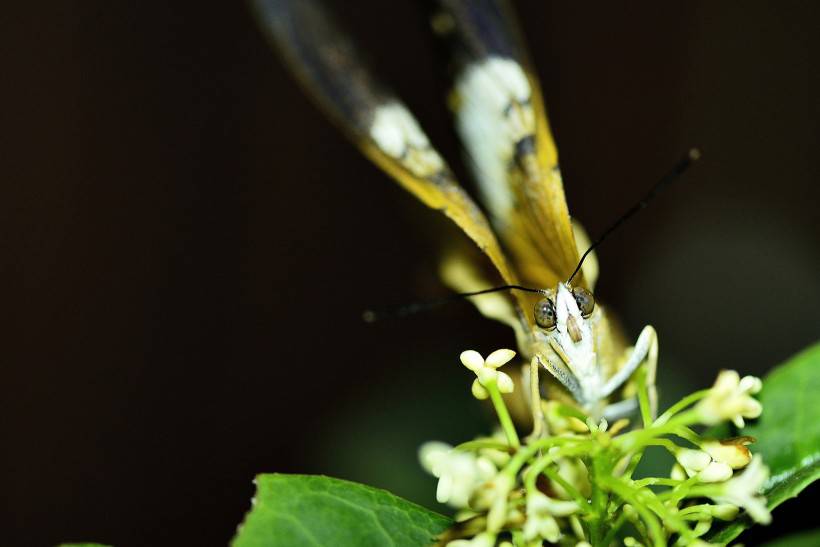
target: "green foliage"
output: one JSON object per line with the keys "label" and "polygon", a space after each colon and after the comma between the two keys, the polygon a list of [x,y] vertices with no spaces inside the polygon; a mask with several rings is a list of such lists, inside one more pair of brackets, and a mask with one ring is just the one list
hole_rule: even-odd
{"label": "green foliage", "polygon": [[272,474],[263,474],[256,477],[257,492],[252,507],[232,542],[233,547],[267,547],[303,545],[343,547],[348,546],[414,546],[432,544],[436,536],[453,524],[450,519],[395,496],[385,491],[346,481],[320,476]]}
{"label": "green foliage", "polygon": [[790,535],[765,544],[765,547],[815,547],[820,544],[820,529],[816,529],[811,531]]}
{"label": "green foliage", "polygon": [[[760,419],[744,428],[739,433],[757,438],[757,443],[751,446],[752,451],[763,455],[764,462],[770,467],[772,477],[767,484],[765,493],[770,509],[797,495],[820,476],[820,405],[815,398],[820,391],[820,342],[803,351],[772,371],[764,380],[760,398],[764,410]],[[709,541],[717,543],[728,543],[753,523],[746,519],[739,519],[716,531]]]}

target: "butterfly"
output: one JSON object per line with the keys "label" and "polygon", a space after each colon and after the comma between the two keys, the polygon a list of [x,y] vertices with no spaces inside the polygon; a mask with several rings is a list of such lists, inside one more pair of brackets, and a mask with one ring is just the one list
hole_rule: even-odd
{"label": "butterfly", "polygon": [[[645,421],[656,413],[655,379],[658,347],[656,330],[646,325],[633,347],[628,347],[607,310],[594,300],[593,291],[598,272],[594,254],[582,263],[579,250],[590,246],[581,227],[570,219],[556,150],[540,89],[509,5],[500,0],[441,0],[431,27],[451,45],[455,73],[449,102],[466,154],[466,162],[475,179],[482,207],[464,190],[404,102],[368,69],[356,45],[317,0],[252,0],[258,22],[293,73],[320,106],[370,160],[423,203],[447,216],[476,246],[452,246],[441,263],[443,281],[462,294],[498,284],[482,267],[488,262],[509,293],[489,292],[472,300],[481,313],[514,329],[520,353],[530,362],[529,375],[523,374],[531,401],[540,401],[539,371],[546,369],[559,384],[550,383],[551,397],[575,401],[589,416],[615,418],[631,414],[639,405],[635,393],[638,380],[646,386],[648,396],[641,408]],[[541,405],[531,405],[535,432],[544,431]],[[487,259],[476,260],[476,247]]]}

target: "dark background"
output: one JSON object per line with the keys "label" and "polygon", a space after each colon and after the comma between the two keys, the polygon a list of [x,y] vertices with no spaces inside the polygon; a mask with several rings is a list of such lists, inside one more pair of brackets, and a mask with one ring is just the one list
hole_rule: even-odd
{"label": "dark background", "polygon": [[[0,371],[0,527],[3,545],[44,545],[83,539],[126,545],[225,544],[249,506],[253,474],[264,471],[326,473],[374,484],[429,505],[435,486],[414,464],[417,444],[433,438],[457,442],[490,428],[481,408],[468,397],[469,378],[455,358],[466,347],[485,352],[514,343],[506,328],[485,321],[467,303],[407,320],[368,326],[360,322],[361,309],[441,296],[433,247],[421,227],[435,218],[363,159],[313,107],[267,47],[242,4],[85,2],[17,3],[4,7],[2,30],[2,243],[3,335]],[[818,7],[813,2],[704,2],[648,3],[516,3],[543,86],[559,148],[570,209],[593,234],[600,233],[693,143],[705,152],[701,164],[601,248],[598,297],[619,312],[631,336],[649,322],[660,332],[660,377],[667,398],[710,383],[721,366],[760,374],[818,338],[818,269]],[[457,164],[459,153],[443,102],[435,45],[416,2],[345,2],[340,14],[369,50],[378,69],[409,103],[444,155]],[[746,542],[805,523],[785,508],[775,514],[775,525]]]}

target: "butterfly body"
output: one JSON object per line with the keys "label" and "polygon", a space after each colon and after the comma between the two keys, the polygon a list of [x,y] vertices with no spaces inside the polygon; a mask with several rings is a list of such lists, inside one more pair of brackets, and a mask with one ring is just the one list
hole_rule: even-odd
{"label": "butterfly body", "polygon": [[[625,348],[616,353],[607,348],[609,325],[605,312],[599,304],[589,313],[585,313],[579,305],[576,293],[568,284],[559,283],[555,290],[546,291],[548,301],[554,310],[555,317],[554,326],[547,329],[537,325],[532,329],[532,352],[539,366],[549,371],[569,392],[591,417],[619,418],[633,410],[637,405],[636,400],[627,398],[617,405],[608,405],[607,401],[635,371],[638,366],[645,363],[650,376],[654,379],[657,355],[657,339],[653,327],[646,327],[633,348]],[[651,396],[650,405],[655,406],[654,390],[650,389]]]}
{"label": "butterfly body", "polygon": [[[641,365],[645,365],[647,383],[653,382],[658,341],[651,327],[646,327],[633,348],[627,348],[601,306],[589,307],[598,269],[593,255],[589,256],[576,276],[573,272],[579,262],[579,244],[586,240],[580,227],[570,219],[555,145],[551,135],[538,83],[525,52],[508,4],[501,0],[442,0],[434,30],[450,43],[453,52],[454,82],[449,103],[466,153],[465,160],[476,180],[484,211],[459,184],[445,161],[404,103],[370,73],[354,44],[317,0],[252,0],[259,22],[301,83],[363,153],[427,206],[442,211],[471,239],[493,267],[490,273],[476,249],[451,241],[443,248],[442,277],[447,284],[461,293],[503,284],[546,288],[536,294],[514,291],[511,295],[487,294],[472,300],[481,313],[513,327],[521,354],[537,367],[549,371],[584,410],[594,417],[626,411],[636,405],[628,400],[608,403]],[[538,321],[539,312],[554,314],[554,324]]]}

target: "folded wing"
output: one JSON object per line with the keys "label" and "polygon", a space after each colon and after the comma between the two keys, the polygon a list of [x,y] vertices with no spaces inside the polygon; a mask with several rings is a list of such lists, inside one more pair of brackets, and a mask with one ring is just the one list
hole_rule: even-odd
{"label": "folded wing", "polygon": [[[527,59],[511,12],[506,3],[494,0],[440,0],[442,11],[433,27],[452,42],[457,69],[452,101],[459,132],[493,224],[503,243],[511,253],[514,264],[524,283],[540,287],[554,287],[557,282],[567,280],[577,264],[579,256],[565,198],[555,145],[550,132],[538,83]],[[574,285],[587,285],[581,276],[576,276]]]}
{"label": "folded wing", "polygon": [[353,43],[337,26],[335,22],[320,4],[313,0],[253,0],[253,6],[260,24],[300,81],[318,103],[370,159],[429,207],[440,210],[457,224],[491,260],[505,282],[511,284],[517,281],[484,214],[458,184],[444,161],[434,148],[414,117],[399,99],[370,73]]}

